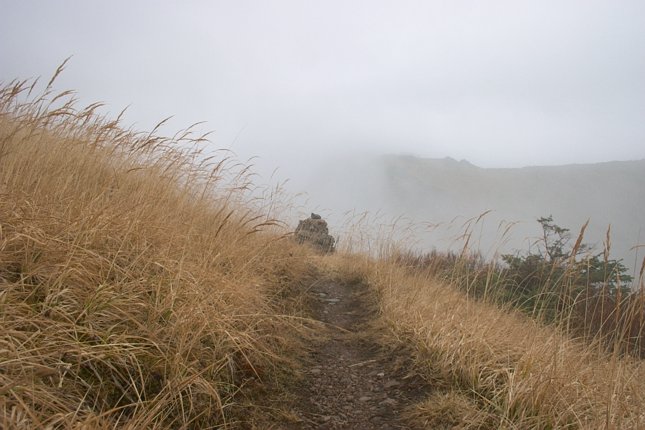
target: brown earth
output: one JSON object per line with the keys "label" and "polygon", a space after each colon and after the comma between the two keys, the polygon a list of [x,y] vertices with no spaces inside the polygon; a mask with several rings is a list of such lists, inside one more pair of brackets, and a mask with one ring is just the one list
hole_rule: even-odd
{"label": "brown earth", "polygon": [[306,430],[313,429],[415,429],[420,427],[405,419],[405,410],[425,398],[430,390],[428,384],[412,370],[410,352],[388,342],[383,334],[384,328],[376,326],[377,314],[374,296],[361,284],[350,285],[331,281],[320,281],[310,288],[312,317],[322,322],[325,327],[320,338],[311,345],[311,349],[303,367],[303,376],[289,388],[290,405],[285,406],[289,410],[290,422],[278,424],[271,427],[278,428]]}

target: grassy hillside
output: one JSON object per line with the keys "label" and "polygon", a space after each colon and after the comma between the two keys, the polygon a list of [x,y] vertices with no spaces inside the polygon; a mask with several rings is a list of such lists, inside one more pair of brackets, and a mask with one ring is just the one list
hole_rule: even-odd
{"label": "grassy hillside", "polygon": [[270,379],[295,340],[288,336],[299,328],[274,298],[298,283],[308,272],[305,249],[296,249],[270,211],[279,201],[251,199],[246,190],[251,186],[246,168],[225,157],[209,158],[199,152],[199,139],[184,131],[172,138],[124,130],[117,122],[95,115],[96,105],[77,110],[69,93],[53,94],[50,87],[37,97],[31,82],[13,82],[0,89],[0,428],[201,428],[236,422],[242,397],[256,379]]}
{"label": "grassy hillside", "polygon": [[423,402],[410,409],[409,413],[426,428],[519,429],[636,429],[645,428],[642,406],[645,401],[645,365],[641,360],[624,356],[616,351],[608,352],[598,343],[589,343],[571,336],[563,326],[541,323],[517,311],[473,298],[458,289],[458,285],[441,280],[434,270],[409,270],[392,253],[389,259],[351,256],[330,259],[325,263],[341,279],[352,279],[369,284],[379,297],[381,317],[390,330],[391,342],[414,347],[417,367],[435,387],[434,392]]}
{"label": "grassy hillside", "polygon": [[[278,219],[281,203],[275,194],[254,192],[248,168],[225,156],[209,157],[199,151],[202,138],[186,131],[169,138],[122,129],[118,122],[96,115],[96,105],[77,110],[70,93],[54,94],[49,86],[39,96],[30,81],[7,84],[0,91],[0,427],[10,429],[55,428],[266,428],[263,423],[297,429],[279,388],[300,374],[302,339],[307,335],[323,336],[301,300],[311,286],[334,279],[347,285],[365,284],[366,303],[378,302],[378,314],[364,308],[360,312],[377,320],[370,336],[400,352],[412,351],[417,371],[434,387],[429,398],[407,408],[407,415],[422,428],[538,429],[575,428],[644,428],[645,365],[616,348],[610,350],[598,339],[582,339],[562,324],[544,322],[507,307],[474,297],[463,287],[483,278],[487,288],[495,288],[499,280],[486,271],[462,270],[463,260],[437,256],[439,263],[416,267],[394,245],[345,241],[345,251],[323,257],[289,239],[288,230]],[[328,307],[340,299],[325,298]],[[263,422],[261,415],[275,415]]]}

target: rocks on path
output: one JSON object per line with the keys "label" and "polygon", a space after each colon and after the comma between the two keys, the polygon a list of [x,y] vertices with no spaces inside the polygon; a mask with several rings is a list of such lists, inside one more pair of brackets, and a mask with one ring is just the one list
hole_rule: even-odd
{"label": "rocks on path", "polygon": [[297,421],[284,427],[290,429],[355,429],[359,430],[412,429],[416,427],[405,421],[402,413],[405,408],[425,398],[430,388],[423,379],[411,372],[412,366],[409,352],[387,347],[372,324],[375,317],[375,306],[368,291],[361,285],[344,285],[332,282],[323,282],[313,287],[313,316],[326,324],[330,332],[325,339],[313,346],[310,361],[305,369],[305,377],[294,389],[293,398],[299,399],[298,403],[291,406],[292,413],[297,417]]}

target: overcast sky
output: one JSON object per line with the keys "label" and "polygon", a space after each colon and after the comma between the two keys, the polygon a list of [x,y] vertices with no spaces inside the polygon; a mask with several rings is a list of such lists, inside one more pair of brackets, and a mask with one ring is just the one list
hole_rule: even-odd
{"label": "overcast sky", "polygon": [[466,159],[479,166],[494,167],[593,162],[645,158],[645,1],[542,0],[528,1],[174,1],[0,1],[0,80],[50,75],[67,56],[74,55],[58,84],[58,89],[76,89],[82,102],[104,101],[113,115],[130,104],[126,122],[146,130],[168,115],[176,116],[166,129],[170,134],[196,121],[208,121],[203,130],[214,130],[213,146],[231,148],[243,158],[258,154],[262,167],[280,167],[283,176],[298,176],[297,164],[309,168],[305,160],[319,160],[346,152],[397,153]]}

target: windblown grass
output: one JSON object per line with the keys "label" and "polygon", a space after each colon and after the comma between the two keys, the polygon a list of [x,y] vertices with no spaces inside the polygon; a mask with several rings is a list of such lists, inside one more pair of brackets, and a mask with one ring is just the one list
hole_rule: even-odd
{"label": "windblown grass", "polygon": [[543,323],[511,307],[475,299],[456,285],[447,283],[426,271],[410,271],[393,258],[389,259],[344,255],[328,259],[326,264],[342,278],[361,279],[373,287],[380,297],[382,317],[390,327],[395,341],[415,346],[419,371],[432,381],[437,388],[435,394],[410,413],[416,420],[431,428],[542,429],[578,428],[582,429],[645,428],[645,415],[642,410],[645,399],[645,365],[638,359],[620,355],[616,349],[612,355],[599,345],[573,338],[562,326]]}
{"label": "windblown grass", "polygon": [[[471,291],[483,285],[484,299],[500,280],[489,265],[469,258],[437,259],[429,270],[409,270],[397,250],[401,245],[378,239],[361,248],[364,232],[343,238],[345,247],[356,253],[314,258],[289,239],[277,216],[280,203],[274,191],[253,192],[251,169],[224,152],[209,157],[199,149],[206,136],[194,136],[190,128],[166,139],[155,131],[139,134],[97,114],[98,104],[77,110],[72,93],[53,94],[51,80],[42,93],[35,95],[36,82],[13,82],[0,87],[0,428],[227,428],[243,425],[253,401],[247,399],[291,366],[287,358],[304,326],[285,305],[296,294],[294,287],[309,275],[312,261],[341,278],[367,282],[379,296],[382,319],[389,325],[394,341],[413,346],[420,371],[435,384],[436,392],[409,414],[428,427],[540,429],[569,428],[645,428],[645,365],[616,348],[608,352],[603,339],[577,339],[567,325],[547,324],[509,306],[483,299]],[[395,228],[384,224],[376,229],[390,236]],[[606,315],[599,319],[587,322],[606,327]],[[619,298],[608,307],[621,311]],[[615,326],[624,325],[614,311]],[[410,228],[398,237],[415,234]],[[569,313],[577,311],[575,299]]]}
{"label": "windblown grass", "polygon": [[242,415],[237,404],[255,379],[271,379],[293,341],[289,336],[300,326],[287,315],[279,315],[272,299],[307,275],[308,268],[303,248],[296,251],[272,213],[279,202],[252,198],[249,168],[223,153],[208,158],[199,148],[205,137],[192,135],[190,128],[168,139],[152,133],[136,133],[96,113],[98,104],[77,110],[72,92],[52,93],[52,80],[41,94],[35,95],[36,82],[12,82],[0,88],[0,428],[212,428],[233,423]]}

